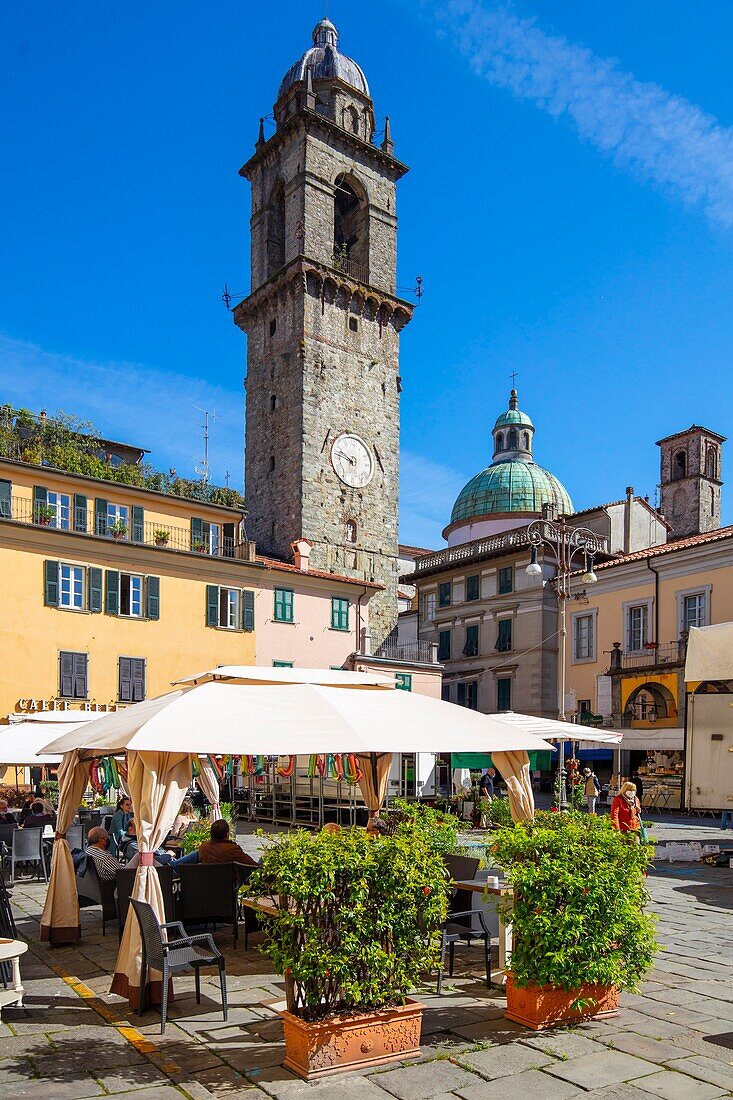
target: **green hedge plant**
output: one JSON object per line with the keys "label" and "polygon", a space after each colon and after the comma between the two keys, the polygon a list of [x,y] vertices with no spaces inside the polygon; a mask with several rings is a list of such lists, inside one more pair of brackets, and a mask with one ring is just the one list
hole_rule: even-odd
{"label": "green hedge plant", "polygon": [[261,864],[248,883],[249,893],[273,899],[277,907],[274,917],[267,917],[268,943],[263,947],[277,971],[292,981],[291,1010],[310,1021],[341,1013],[363,1012],[403,1003],[424,972],[438,964],[438,933],[447,913],[448,882],[443,860],[419,832],[399,831],[390,836],[372,838],[357,828],[332,835],[322,832],[314,836],[300,831],[275,837],[264,850]]}
{"label": "green hedge plant", "polygon": [[586,984],[603,984],[634,991],[643,975],[650,969],[656,949],[654,918],[645,911],[648,899],[644,876],[653,848],[613,829],[608,818],[573,811],[563,812],[538,812],[535,821],[500,830],[489,851],[492,859],[505,871],[514,888],[514,899],[502,903],[505,918],[512,921],[514,942],[511,964],[517,986],[549,985],[572,991]]}
{"label": "green hedge plant", "polygon": [[384,815],[390,835],[408,837],[420,836],[433,851],[442,855],[454,853],[458,846],[459,821],[453,814],[442,811],[424,803],[412,802],[402,799],[395,799],[392,803],[389,811]]}

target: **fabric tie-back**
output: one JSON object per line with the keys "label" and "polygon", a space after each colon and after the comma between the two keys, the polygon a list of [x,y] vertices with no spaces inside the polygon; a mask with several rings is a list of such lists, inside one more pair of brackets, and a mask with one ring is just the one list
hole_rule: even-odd
{"label": "fabric tie-back", "polygon": [[211,805],[211,821],[220,819],[220,789],[218,777],[208,759],[200,757],[198,762],[199,766],[199,773],[196,778],[196,782],[199,788]]}
{"label": "fabric tie-back", "polygon": [[511,814],[514,821],[531,821],[534,817],[534,800],[531,781],[529,758],[527,751],[523,750],[508,752],[498,752],[492,751],[491,755],[493,763],[501,774],[507,785]]}
{"label": "fabric tie-back", "polygon": [[64,754],[58,769],[59,799],[57,811],[56,837],[53,847],[51,874],[41,920],[40,937],[42,941],[48,941],[51,945],[76,943],[81,937],[79,910],[73,861],[65,835],[73,821],[88,782],[91,760],[80,760],[80,751],[76,749]]}
{"label": "fabric tie-back", "polygon": [[[128,755],[128,784],[134,808],[140,858],[130,898],[146,902],[151,906],[159,922],[165,923],[163,896],[156,868],[149,861],[155,851],[166,839],[190,783],[192,775],[193,756],[186,754],[147,751],[143,752],[130,751]],[[130,905],[117,959],[111,992],[127,997],[132,1008],[139,1006],[142,946],[137,918]],[[160,972],[148,971],[149,1001],[160,1002],[162,993]]]}
{"label": "fabric tie-back", "polygon": [[362,753],[357,755],[362,774],[359,784],[363,799],[372,817],[378,815],[386,797],[388,782],[392,761],[392,753]]}

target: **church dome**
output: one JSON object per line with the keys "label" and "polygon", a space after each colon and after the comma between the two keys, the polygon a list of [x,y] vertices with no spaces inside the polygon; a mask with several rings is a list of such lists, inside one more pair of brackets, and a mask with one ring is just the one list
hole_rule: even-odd
{"label": "church dome", "polygon": [[278,100],[295,84],[304,80],[308,69],[310,69],[312,80],[340,79],[364,95],[369,96],[369,88],[363,72],[357,63],[339,51],[338,46],[339,35],[335,26],[325,17],[315,27],[313,33],[313,45],[288,71],[283,79],[278,92]]}
{"label": "church dome", "polygon": [[555,515],[572,514],[573,508],[568,492],[554,475],[533,460],[534,425],[530,417],[519,409],[517,390],[511,390],[508,410],[497,418],[493,428],[494,448],[493,462],[469,481],[461,491],[453,506],[450,522],[444,534],[453,545],[463,540],[490,534],[516,526],[518,518],[540,516],[545,505],[550,505]]}

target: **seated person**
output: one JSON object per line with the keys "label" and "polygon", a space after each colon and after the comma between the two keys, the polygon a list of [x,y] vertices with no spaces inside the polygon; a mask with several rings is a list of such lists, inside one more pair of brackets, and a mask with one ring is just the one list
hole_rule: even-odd
{"label": "seated person", "polygon": [[15,824],[16,820],[15,816],[9,809],[8,803],[6,799],[0,799],[0,824]]}
{"label": "seated person", "polygon": [[174,868],[184,864],[200,863],[206,865],[235,863],[253,865],[257,864],[235,841],[230,840],[230,831],[228,822],[222,818],[211,824],[210,840],[202,842],[198,849],[171,862]]}
{"label": "seated person", "polygon": [[366,831],[367,835],[373,838],[388,835],[389,831],[389,827],[386,821],[378,816],[369,818],[366,827]]}
{"label": "seated person", "polygon": [[194,812],[193,806],[190,800],[185,799],[182,804],[178,814],[172,827],[168,839],[179,839],[186,831],[189,825],[196,820],[196,816]]}
{"label": "seated person", "polygon": [[43,807],[43,812],[50,814],[55,814],[55,808],[53,803],[44,796],[43,791],[40,785],[37,785],[34,794],[34,801],[37,801],[41,803]]}
{"label": "seated person", "polygon": [[32,807],[34,800],[32,796],[24,797],[19,816],[19,823],[22,825],[27,817],[32,813]]}
{"label": "seated person", "polygon": [[110,851],[116,855],[120,850],[120,844],[125,835],[126,829],[129,822],[133,817],[133,809],[131,799],[126,796],[122,796],[118,801],[117,806],[110,825]]}
{"label": "seated person", "polygon": [[43,803],[40,801],[33,801],[31,809],[31,813],[24,818],[23,825],[26,828],[43,828],[47,825],[53,825],[53,818],[52,814],[45,812]]}
{"label": "seated person", "polygon": [[[139,861],[139,849],[136,834],[136,826],[133,818],[128,823],[125,836],[122,843],[122,851],[128,868],[137,868]],[[159,847],[154,854],[154,866],[163,866],[171,863],[172,859],[171,853]]]}
{"label": "seated person", "polygon": [[99,880],[114,881],[117,871],[121,866],[118,860],[107,850],[109,846],[109,834],[102,826],[90,828],[87,838],[86,854],[94,861]]}

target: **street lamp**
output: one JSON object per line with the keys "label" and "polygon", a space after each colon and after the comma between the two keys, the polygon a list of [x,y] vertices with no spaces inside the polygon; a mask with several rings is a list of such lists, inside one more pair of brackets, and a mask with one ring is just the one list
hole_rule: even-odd
{"label": "street lamp", "polygon": [[[563,516],[558,521],[540,520],[533,521],[526,530],[531,549],[531,560],[526,569],[526,574],[531,577],[542,576],[542,568],[538,561],[538,551],[541,546],[556,568],[552,583],[556,594],[559,612],[558,717],[560,721],[566,721],[565,707],[566,685],[566,643],[567,639],[566,612],[567,601],[571,598],[570,585],[571,574],[579,569],[582,560],[583,572],[581,580],[584,585],[596,583],[597,578],[593,568],[595,554],[604,549],[604,540],[588,529],[569,526]],[[567,809],[567,791],[564,761],[564,739],[559,744],[558,774],[559,782],[559,803],[561,809]]]}

